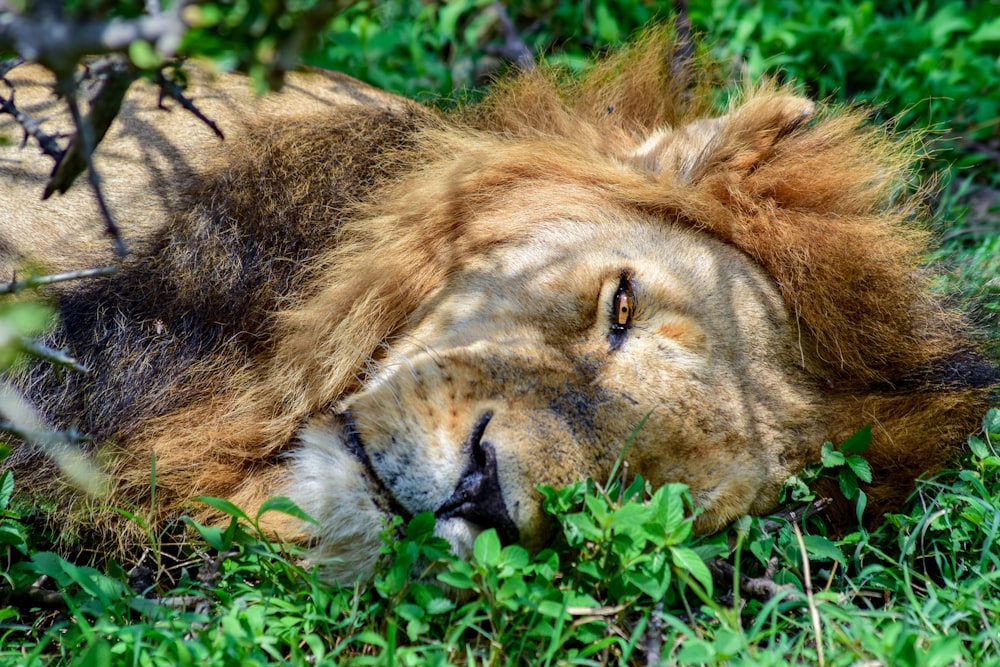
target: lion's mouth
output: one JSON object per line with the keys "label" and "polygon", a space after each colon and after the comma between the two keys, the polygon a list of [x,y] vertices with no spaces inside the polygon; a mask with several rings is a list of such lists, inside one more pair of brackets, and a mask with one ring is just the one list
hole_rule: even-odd
{"label": "lion's mouth", "polygon": [[[500,482],[495,448],[490,442],[483,440],[483,435],[492,415],[490,411],[480,417],[463,449],[469,452],[469,461],[452,494],[434,510],[434,516],[440,522],[456,519],[464,520],[481,529],[495,528],[500,539],[505,544],[518,542],[520,534],[507,509]],[[337,415],[342,425],[345,433],[344,442],[347,450],[363,467],[386,511],[408,520],[414,516],[398,500],[379,475],[365,449],[358,430],[349,409]]]}

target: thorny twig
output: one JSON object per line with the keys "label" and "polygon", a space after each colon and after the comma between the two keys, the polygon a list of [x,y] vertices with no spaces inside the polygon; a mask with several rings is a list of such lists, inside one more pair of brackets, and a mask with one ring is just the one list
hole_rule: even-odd
{"label": "thorny twig", "polygon": [[[42,198],[49,196],[54,190],[64,191],[79,172],[78,167],[72,164],[71,155],[80,155],[87,171],[88,180],[105,224],[107,233],[111,236],[118,256],[125,257],[126,247],[102,192],[100,175],[93,162],[93,152],[97,142],[103,137],[103,131],[95,127],[91,117],[84,118],[80,111],[76,93],[76,84],[71,75],[59,77],[58,86],[67,103],[77,132],[68,150],[53,172],[52,178],[46,188]],[[116,106],[120,106],[120,96]],[[113,117],[118,112],[116,107]]]}
{"label": "thorny twig", "polygon": [[205,562],[198,571],[197,576],[200,583],[207,586],[213,586],[217,581],[221,575],[220,571],[221,567],[226,560],[239,554],[239,550],[235,549],[231,549],[220,554],[215,559],[205,556]]}
{"label": "thorny twig", "polygon": [[205,115],[194,103],[192,99],[184,95],[182,87],[174,81],[168,78],[162,70],[157,73],[156,81],[159,86],[160,90],[158,105],[161,109],[167,109],[163,104],[164,99],[169,98],[174,100],[185,109],[208,126],[220,139],[224,139],[224,134],[217,124]]}
{"label": "thorny twig", "polygon": [[[38,122],[18,109],[15,103],[14,86],[5,78],[6,72],[0,75],[0,80],[12,90],[9,98],[0,96],[0,113],[10,114],[20,126],[25,134],[22,142],[22,148],[29,137],[35,140],[44,154],[50,157],[58,163],[62,158],[65,152],[56,140],[56,137],[43,131]],[[14,63],[11,67],[16,66],[20,61]],[[13,62],[5,61],[5,64]]]}
{"label": "thorny twig", "polygon": [[17,111],[12,94],[9,99],[0,98],[0,111],[12,114],[28,136],[33,136],[42,148],[56,163],[43,197],[47,197],[55,191],[64,192],[81,172],[85,170],[108,233],[112,238],[118,255],[123,256],[127,250],[102,192],[100,175],[94,167],[92,153],[117,114],[126,91],[138,74],[130,67],[109,68],[104,74],[101,89],[91,102],[90,110],[86,117],[81,113],[77,99],[77,85],[74,75],[83,57],[93,55],[124,53],[134,41],[141,40],[152,44],[163,58],[172,56],[188,27],[181,18],[186,2],[178,1],[161,10],[158,2],[146,2],[147,14],[133,19],[83,20],[65,16],[60,10],[40,5],[25,13],[10,11],[0,12],[0,50],[14,51],[23,59],[41,64],[56,75],[58,92],[66,100],[76,132],[65,152],[29,118]]}
{"label": "thorny twig", "polygon": [[794,523],[825,512],[832,502],[831,498],[819,498],[810,503],[795,505],[784,509],[760,520],[760,524],[763,529],[769,531],[777,530],[783,527],[788,523]]}
{"label": "thorny twig", "polygon": [[659,665],[661,661],[663,638],[663,632],[664,622],[662,618],[664,603],[661,598],[655,605],[653,610],[650,615],[650,619],[644,634],[644,643],[646,654],[646,666]]}

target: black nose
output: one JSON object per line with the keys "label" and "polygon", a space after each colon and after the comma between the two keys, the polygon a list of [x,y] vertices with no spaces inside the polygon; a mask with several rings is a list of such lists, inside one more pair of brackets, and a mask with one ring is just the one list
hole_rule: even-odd
{"label": "black nose", "polygon": [[501,541],[506,544],[518,542],[519,532],[507,510],[499,480],[496,453],[492,444],[482,438],[493,413],[485,413],[476,423],[465,447],[470,455],[469,463],[452,495],[436,510],[435,517],[439,519],[462,518],[484,529],[494,527]]}

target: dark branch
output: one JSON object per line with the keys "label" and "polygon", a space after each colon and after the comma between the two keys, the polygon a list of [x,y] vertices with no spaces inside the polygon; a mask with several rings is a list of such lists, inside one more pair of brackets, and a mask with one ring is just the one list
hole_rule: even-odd
{"label": "dark branch", "polygon": [[694,48],[687,0],[674,0],[675,26],[678,45],[673,56],[672,68],[675,73],[681,73],[686,71],[694,55]]}
{"label": "dark branch", "polygon": [[71,112],[77,131],[63,157],[58,162],[44,191],[43,200],[55,192],[65,193],[78,175],[88,168],[91,154],[96,146],[103,138],[120,109],[125,94],[138,75],[138,71],[121,58],[105,60],[87,70],[85,77],[99,79],[101,83],[98,91],[89,102],[89,111],[85,117],[81,117],[77,100],[77,85],[74,77],[60,77],[59,84],[60,92],[66,100]]}
{"label": "dark branch", "polygon": [[173,99],[185,109],[208,126],[220,139],[224,139],[224,134],[216,123],[203,114],[190,98],[183,94],[183,88],[174,81],[168,78],[162,70],[157,73],[156,81],[160,88],[159,105],[163,109],[163,99],[168,98]]}
{"label": "dark branch", "polygon": [[46,575],[27,587],[12,589],[6,586],[0,589],[0,601],[5,606],[13,606],[23,610],[29,610],[35,608],[59,611],[64,611],[68,609],[65,596],[61,592],[47,590],[42,587],[50,580]]}
{"label": "dark branch", "polygon": [[37,121],[20,111],[15,104],[13,87],[7,79],[0,76],[1,80],[12,90],[9,98],[0,97],[0,113],[10,114],[21,127],[24,133],[22,147],[29,137],[35,140],[44,154],[50,157],[57,162],[61,160],[65,152],[63,148],[57,142],[56,137],[43,131]]}
{"label": "dark branch", "polygon": [[[766,601],[792,588],[788,585],[779,585],[773,581],[776,560],[768,563],[767,571],[760,577],[749,577],[740,573],[738,579],[739,593],[745,597],[762,601]],[[716,558],[706,562],[715,583],[719,586],[724,588],[733,585],[735,570],[734,566],[724,559]]]}

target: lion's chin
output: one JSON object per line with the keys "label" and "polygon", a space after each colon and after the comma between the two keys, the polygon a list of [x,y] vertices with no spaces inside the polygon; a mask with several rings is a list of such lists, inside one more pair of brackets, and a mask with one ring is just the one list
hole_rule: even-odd
{"label": "lion's chin", "polygon": [[344,429],[335,420],[306,425],[298,434],[300,446],[290,455],[290,478],[286,494],[316,522],[305,527],[312,547],[309,557],[310,563],[319,567],[322,577],[346,586],[372,577],[381,552],[381,534],[392,515],[388,509],[389,499],[382,497],[382,485],[372,477],[367,467],[351,453],[346,444]]}

